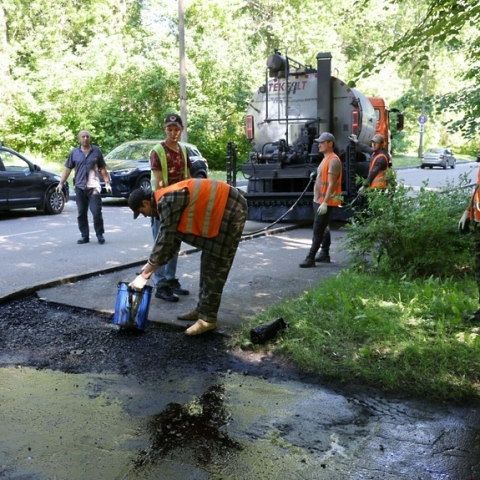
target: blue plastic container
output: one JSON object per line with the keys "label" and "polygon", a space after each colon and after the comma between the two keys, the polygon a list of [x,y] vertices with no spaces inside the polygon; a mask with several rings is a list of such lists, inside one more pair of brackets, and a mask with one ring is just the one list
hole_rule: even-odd
{"label": "blue plastic container", "polygon": [[118,287],[115,310],[113,320],[114,324],[127,329],[137,329],[144,330],[146,325],[152,292],[152,287],[147,285],[141,291],[137,291],[129,287],[127,283],[123,282],[119,282]]}

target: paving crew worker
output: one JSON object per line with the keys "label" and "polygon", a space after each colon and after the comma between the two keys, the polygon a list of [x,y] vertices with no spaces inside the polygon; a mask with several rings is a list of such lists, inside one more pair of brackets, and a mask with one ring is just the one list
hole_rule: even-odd
{"label": "paving crew worker", "polygon": [[128,203],[134,214],[134,220],[140,213],[146,216],[152,216],[157,213],[161,220],[160,229],[148,261],[141,273],[130,284],[131,288],[142,289],[154,271],[166,263],[178,252],[182,241],[202,250],[201,256],[198,303],[195,309],[178,317],[179,320],[197,321],[185,331],[187,335],[198,335],[216,328],[218,311],[220,306],[223,289],[233,262],[246,220],[247,210],[247,202],[240,191],[224,182],[211,179],[189,179],[152,192],[136,189],[129,196]]}
{"label": "paving crew worker", "polygon": [[303,262],[298,265],[302,268],[315,267],[315,257],[321,245],[330,245],[331,240],[330,238],[329,219],[333,207],[341,205],[342,179],[342,166],[340,158],[334,153],[335,139],[331,133],[325,132],[313,141],[319,143],[319,152],[323,154],[323,159],[318,167],[314,188],[314,197],[313,201],[314,215],[313,235],[312,242],[309,253]]}
{"label": "paving crew worker", "polygon": [[[168,186],[191,177],[189,171],[192,165],[185,147],[178,142],[184,129],[181,117],[175,113],[171,113],[165,118],[164,127],[167,139],[154,146],[150,154],[151,180],[152,190]],[[179,299],[178,295],[188,295],[189,291],[182,288],[176,274],[178,255],[176,253],[166,264],[155,271],[154,277],[156,290],[155,297],[170,302],[177,302]],[[160,226],[160,220],[154,216],[151,220],[152,232],[154,239],[157,237]]]}
{"label": "paving crew worker", "polygon": [[98,146],[91,144],[91,137],[89,131],[83,130],[78,133],[78,141],[80,145],[72,150],[68,157],[58,185],[56,189],[60,194],[62,187],[73,169],[75,170],[74,182],[75,188],[75,196],[77,208],[77,223],[82,237],[76,243],[81,244],[89,243],[90,239],[89,232],[88,210],[90,209],[93,217],[93,224],[99,245],[105,243],[104,232],[104,224],[102,212],[101,187],[99,177],[100,173],[104,179],[106,191],[111,194],[110,181],[102,151]]}
{"label": "paving crew worker", "polygon": [[390,154],[384,147],[385,141],[383,136],[379,134],[374,135],[371,141],[372,147],[366,145],[358,140],[357,136],[353,134],[348,138],[359,147],[361,151],[368,153],[371,157],[368,175],[363,184],[358,191],[361,196],[366,188],[375,189],[380,189],[384,190],[388,187],[387,176],[387,171],[391,164]]}
{"label": "paving crew worker", "polygon": [[[479,305],[480,303],[480,168],[479,166],[477,176],[477,184],[471,196],[469,205],[462,215],[458,225],[458,229],[460,233],[468,233],[470,230],[470,225],[472,221],[474,226],[473,230],[475,257],[475,278],[479,291]],[[473,320],[480,321],[480,308],[473,315]],[[480,162],[480,153],[475,161]]]}

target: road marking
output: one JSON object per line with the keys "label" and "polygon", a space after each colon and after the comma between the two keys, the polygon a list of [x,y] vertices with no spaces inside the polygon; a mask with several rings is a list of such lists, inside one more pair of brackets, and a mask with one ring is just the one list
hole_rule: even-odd
{"label": "road marking", "polygon": [[0,238],[6,238],[13,237],[17,236],[26,235],[43,232],[45,232],[45,230],[38,230],[40,231],[35,231],[19,233],[18,234],[6,235],[1,235]]}

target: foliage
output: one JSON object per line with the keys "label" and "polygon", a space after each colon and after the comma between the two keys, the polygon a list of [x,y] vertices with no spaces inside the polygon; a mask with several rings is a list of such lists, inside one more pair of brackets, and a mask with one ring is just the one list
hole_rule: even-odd
{"label": "foliage", "polygon": [[[186,99],[179,99],[179,14],[177,2],[162,0],[126,0],[120,3],[113,0],[90,0],[86,9],[84,4],[67,0],[54,3],[41,0],[32,3],[25,0],[5,0],[0,8],[0,90],[3,110],[0,119],[0,135],[10,146],[54,159],[63,158],[76,143],[77,132],[82,128],[91,129],[95,142],[106,151],[125,140],[163,136],[162,119],[168,111],[178,111],[186,103],[188,141],[197,144],[214,168],[224,168],[227,142],[237,144],[240,162],[247,159],[249,147],[244,134],[244,119],[246,104],[251,94],[265,80],[265,60],[276,48],[303,63],[314,64],[318,51],[331,51],[339,78],[349,80],[354,72],[373,64],[376,69],[359,79],[361,93],[385,97],[391,106],[397,106],[406,113],[406,130],[394,135],[392,145],[396,152],[411,149],[420,102],[419,89],[422,80],[413,74],[417,57],[401,62],[378,57],[381,49],[403,35],[430,6],[430,0],[394,2],[389,11],[381,0],[370,0],[364,9],[361,2],[353,7],[350,2],[327,0],[248,1],[190,0],[185,6]],[[440,107],[445,83],[453,77],[442,74],[462,45],[453,45],[435,51],[436,65],[431,64],[427,109],[432,108],[431,132],[438,131],[433,115]],[[322,35],[318,35],[318,20],[311,12],[322,11]],[[453,122],[461,121],[453,111],[448,117]],[[462,71],[463,65],[459,59],[454,70]],[[446,129],[441,135],[449,140]]]}
{"label": "foliage", "polygon": [[477,309],[477,288],[473,279],[464,278],[462,282],[452,278],[411,280],[394,275],[386,277],[344,270],[337,277],[325,279],[316,287],[299,298],[272,307],[251,321],[245,323],[241,332],[231,343],[246,348],[258,349],[262,347],[252,345],[249,340],[249,330],[255,326],[270,322],[274,318],[283,317],[290,327],[265,347],[291,358],[300,369],[349,384],[368,384],[396,393],[402,392],[436,401],[466,401],[479,396],[480,332],[478,325],[470,322],[464,314]]}
{"label": "foliage", "polygon": [[[460,130],[467,137],[478,138],[478,119],[480,115],[480,105],[478,101],[480,94],[480,67],[478,61],[480,57],[480,37],[478,27],[480,20],[480,4],[475,0],[431,0],[425,3],[426,8],[417,21],[379,53],[380,58],[399,61],[412,67],[411,73],[421,78],[426,70],[430,73],[440,52],[449,54],[450,59],[459,59],[462,64],[461,70],[453,69],[450,61],[443,74],[448,76],[451,84],[451,91],[438,95],[437,113],[448,111],[456,114],[460,113],[460,118],[443,120],[450,127],[450,131]],[[379,67],[372,62],[364,65],[358,76],[363,78]],[[397,9],[397,2],[391,0],[388,4],[388,11]],[[362,0],[357,3],[367,8],[370,0]],[[452,82],[451,76],[460,71],[457,81]],[[437,68],[437,76],[441,72]]]}
{"label": "foliage", "polygon": [[[444,277],[459,275],[466,270],[472,270],[472,247],[469,236],[458,235],[457,222],[468,204],[470,191],[464,188],[449,185],[439,190],[428,189],[428,182],[424,182],[419,192],[413,192],[412,188],[402,184],[392,187],[387,195],[377,190],[366,192],[365,197],[367,208],[358,214],[347,227],[348,231],[345,240],[345,247],[351,254],[354,268],[386,274],[393,271],[397,274],[423,278],[427,276]],[[464,183],[468,181],[465,176]]]}

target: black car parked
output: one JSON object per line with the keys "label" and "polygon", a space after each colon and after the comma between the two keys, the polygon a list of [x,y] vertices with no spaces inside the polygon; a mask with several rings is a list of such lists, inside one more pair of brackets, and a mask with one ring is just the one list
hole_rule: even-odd
{"label": "black car parked", "polygon": [[[149,158],[151,149],[162,140],[138,140],[123,143],[106,155],[105,159],[110,177],[112,192],[111,194],[107,194],[102,180],[102,196],[122,197],[127,198],[133,190],[140,187],[145,188],[149,188],[151,174]],[[181,142],[186,148],[187,152],[192,164],[190,171],[190,175],[195,178],[208,178],[208,162],[201,154],[195,145]]]}
{"label": "black car parked", "polygon": [[49,214],[60,214],[69,198],[69,184],[65,182],[62,190],[63,194],[58,194],[55,189],[61,178],[59,174],[43,169],[16,151],[6,147],[1,143],[0,148],[0,211],[24,208],[35,208]]}

